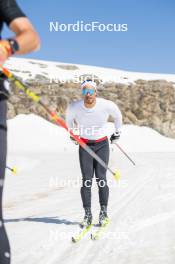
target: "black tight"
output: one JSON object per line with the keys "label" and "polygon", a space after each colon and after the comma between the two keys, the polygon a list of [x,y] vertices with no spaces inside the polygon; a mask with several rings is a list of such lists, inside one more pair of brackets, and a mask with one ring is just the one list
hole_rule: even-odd
{"label": "black tight", "polygon": [[[83,207],[91,207],[91,191],[92,181],[94,174],[95,173],[97,185],[98,185],[99,193],[99,202],[101,206],[103,205],[107,206],[108,202],[109,193],[109,189],[107,184],[106,173],[106,169],[103,167],[81,147],[79,149],[79,154],[80,164],[82,175],[82,179],[81,196],[83,204]],[[108,164],[109,158],[109,145],[108,140],[105,140],[100,142],[92,144],[89,144],[89,147],[107,164]]]}
{"label": "black tight", "polygon": [[5,174],[6,161],[7,145],[7,137],[6,118],[6,101],[0,99],[0,263],[3,264],[10,264],[10,248],[8,238],[6,233],[3,219],[2,208],[2,199],[3,189]]}

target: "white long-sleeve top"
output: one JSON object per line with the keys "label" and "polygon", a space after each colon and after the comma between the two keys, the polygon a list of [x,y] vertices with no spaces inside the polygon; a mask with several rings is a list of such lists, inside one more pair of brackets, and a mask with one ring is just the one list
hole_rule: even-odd
{"label": "white long-sleeve top", "polygon": [[89,108],[85,107],[84,102],[84,100],[79,100],[71,103],[68,107],[66,113],[66,122],[70,130],[71,129],[75,128],[75,121],[78,126],[80,137],[92,140],[95,140],[103,137],[107,135],[107,122],[110,115],[114,118],[114,121],[116,130],[118,130],[122,125],[122,115],[117,105],[113,102],[112,101],[101,98],[96,98],[96,103],[94,107],[93,108]]}

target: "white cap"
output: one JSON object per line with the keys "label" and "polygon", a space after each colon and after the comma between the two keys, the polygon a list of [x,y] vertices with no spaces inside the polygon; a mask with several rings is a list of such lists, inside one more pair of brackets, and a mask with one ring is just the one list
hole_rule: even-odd
{"label": "white cap", "polygon": [[81,85],[81,89],[85,88],[83,87],[87,85],[85,84],[89,84],[95,88],[96,91],[97,87],[97,86],[95,82],[91,80],[88,80],[84,81]]}

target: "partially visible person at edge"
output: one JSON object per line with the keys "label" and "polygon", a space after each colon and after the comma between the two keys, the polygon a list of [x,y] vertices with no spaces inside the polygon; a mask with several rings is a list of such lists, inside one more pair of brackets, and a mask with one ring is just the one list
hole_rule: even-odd
{"label": "partially visible person at edge", "polygon": [[[24,54],[39,49],[40,43],[39,37],[29,20],[17,4],[15,0],[0,0],[0,32],[1,34],[4,22],[14,34],[7,39],[2,39],[0,34],[0,67],[2,67],[6,60],[11,56],[15,54]],[[6,103],[9,95],[9,84],[7,78],[5,77],[0,68],[0,264],[11,264],[11,256],[10,247],[7,235],[5,228],[3,219],[2,206],[2,198],[4,182],[5,174],[6,163],[7,143],[7,134],[6,117],[7,107]]]}
{"label": "partially visible person at edge", "polygon": [[[69,105],[67,109],[66,116],[66,121],[69,129],[73,131],[75,127],[75,123],[79,129],[79,137],[108,165],[109,157],[109,144],[107,136],[107,122],[110,115],[114,118],[115,129],[115,133],[112,134],[110,138],[111,143],[115,143],[119,139],[120,135],[120,128],[122,125],[122,116],[120,111],[117,105],[112,101],[97,97],[97,90],[96,83],[91,80],[85,80],[81,85],[82,99],[74,102]],[[107,184],[106,173],[106,169],[100,164],[92,157],[79,145],[79,158],[82,177],[81,197],[83,206],[85,213],[81,226],[87,226],[92,223],[91,200],[91,194],[92,180],[95,172],[97,186],[98,184],[99,196],[100,209],[99,218],[99,224],[103,225],[108,218],[107,211],[109,192],[109,188]],[[74,141],[72,137],[70,138]]]}

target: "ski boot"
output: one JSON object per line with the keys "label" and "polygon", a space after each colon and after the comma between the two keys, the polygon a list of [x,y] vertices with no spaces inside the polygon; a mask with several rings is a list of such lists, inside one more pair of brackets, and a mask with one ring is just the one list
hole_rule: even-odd
{"label": "ski boot", "polygon": [[99,216],[99,225],[101,226],[106,225],[109,221],[109,219],[107,215],[107,206],[103,205],[102,204]]}
{"label": "ski boot", "polygon": [[88,207],[83,208],[85,209],[85,215],[83,220],[80,224],[80,226],[81,228],[86,227],[92,224],[92,216],[91,209],[92,208]]}

